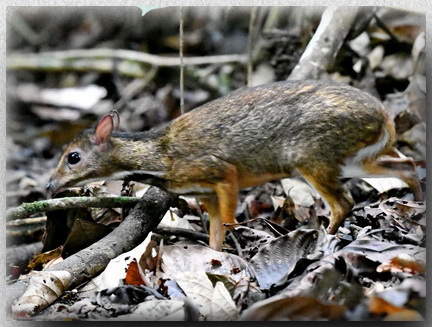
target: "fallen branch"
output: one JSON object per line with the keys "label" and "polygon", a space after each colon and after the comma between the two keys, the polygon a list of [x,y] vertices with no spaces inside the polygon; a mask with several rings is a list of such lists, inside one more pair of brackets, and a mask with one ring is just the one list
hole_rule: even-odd
{"label": "fallen branch", "polygon": [[6,237],[24,237],[30,235],[34,235],[34,233],[40,231],[44,229],[46,225],[47,217],[46,216],[42,217],[38,217],[19,219],[13,220],[6,223]]}
{"label": "fallen branch", "polygon": [[321,73],[326,70],[333,63],[335,58],[347,35],[355,21],[358,11],[358,7],[328,7],[322,15],[321,21],[316,31],[305,50],[298,63],[291,73],[288,80],[318,79]]}
{"label": "fallen branch", "polygon": [[25,218],[37,213],[58,210],[74,208],[89,208],[87,207],[104,208],[121,207],[134,206],[139,200],[139,198],[133,197],[65,197],[61,198],[39,201],[28,203],[24,203],[18,207],[9,209],[6,212],[6,221]]}
{"label": "fallen branch", "polygon": [[[135,207],[120,225],[116,229],[99,241],[60,262],[41,272],[48,275],[56,273],[58,275],[68,277],[61,280],[63,286],[59,288],[57,295],[48,303],[45,298],[41,298],[40,303],[35,303],[36,296],[27,292],[22,296],[31,281],[31,278],[23,279],[8,287],[6,292],[8,308],[10,309],[12,304],[17,298],[21,297],[14,305],[15,313],[24,312],[28,314],[34,314],[36,311],[45,309],[41,305],[45,307],[62,294],[65,290],[74,288],[91,278],[102,272],[110,261],[119,255],[132,249],[141,243],[154,228],[158,225],[165,213],[174,201],[176,196],[172,194],[155,187],[151,187],[139,201]],[[49,277],[43,278],[38,279],[49,282]]]}
{"label": "fallen branch", "polygon": [[[115,70],[125,75],[136,77],[144,77],[147,73],[147,69],[142,68],[142,64],[163,67],[178,67],[181,63],[180,58],[154,55],[146,53],[129,50],[117,49],[91,49],[87,50],[74,50],[47,52],[43,52],[36,54],[12,54],[7,57],[7,69],[12,70],[22,69],[60,71],[68,70],[85,71],[89,70],[103,72],[111,72]],[[248,59],[248,54],[233,54],[229,55],[223,55],[192,57],[183,57],[183,64],[188,66],[212,64],[221,64],[235,62],[246,63]]]}

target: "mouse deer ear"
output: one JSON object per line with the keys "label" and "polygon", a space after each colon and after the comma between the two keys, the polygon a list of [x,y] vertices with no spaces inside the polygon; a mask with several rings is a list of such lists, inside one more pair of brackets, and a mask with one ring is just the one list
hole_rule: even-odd
{"label": "mouse deer ear", "polygon": [[113,130],[117,130],[116,131],[119,129],[120,119],[118,112],[115,110],[114,110],[109,114],[112,116],[113,122]]}
{"label": "mouse deer ear", "polygon": [[93,141],[97,144],[103,144],[107,141],[111,134],[114,128],[114,121],[113,116],[112,114],[108,114],[104,116],[103,116],[96,127],[95,132],[93,136]]}

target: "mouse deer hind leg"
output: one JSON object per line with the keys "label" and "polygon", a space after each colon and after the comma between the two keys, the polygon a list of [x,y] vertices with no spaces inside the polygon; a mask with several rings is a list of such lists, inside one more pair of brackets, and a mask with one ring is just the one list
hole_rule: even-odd
{"label": "mouse deer hind leg", "polygon": [[321,195],[328,204],[329,204],[331,212],[330,223],[327,229],[328,233],[335,234],[338,228],[351,210],[354,204],[355,203],[344,188],[340,180],[340,167],[333,165],[324,165],[322,164],[317,167],[311,168],[299,168],[298,170],[302,175]]}
{"label": "mouse deer hind leg", "polygon": [[391,176],[396,177],[404,181],[408,186],[411,190],[413,194],[416,201],[421,201],[424,199],[422,190],[413,159],[411,158],[401,158],[386,156],[382,156],[375,160],[365,160],[362,164],[362,169],[371,176],[375,175],[384,176]]}

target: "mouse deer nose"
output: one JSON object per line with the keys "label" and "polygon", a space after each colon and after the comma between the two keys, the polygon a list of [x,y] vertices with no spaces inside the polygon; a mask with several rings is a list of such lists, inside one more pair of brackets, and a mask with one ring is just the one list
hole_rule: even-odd
{"label": "mouse deer nose", "polygon": [[50,179],[46,185],[45,185],[48,195],[48,197],[52,197],[53,194],[56,188],[56,184],[54,180]]}

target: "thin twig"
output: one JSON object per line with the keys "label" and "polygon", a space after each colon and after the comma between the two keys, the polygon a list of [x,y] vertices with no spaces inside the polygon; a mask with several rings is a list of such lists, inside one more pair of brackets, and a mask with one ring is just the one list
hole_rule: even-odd
{"label": "thin twig", "polygon": [[210,237],[206,234],[192,230],[181,228],[177,228],[169,227],[163,226],[165,227],[158,227],[153,230],[153,232],[158,234],[165,235],[172,235],[184,237],[193,240],[199,240],[205,242],[207,245]]}
{"label": "thin twig", "polygon": [[391,39],[396,42],[399,42],[398,38],[393,34],[393,33],[382,20],[377,14],[374,14],[373,16],[375,19],[377,26],[381,28],[384,32],[388,34]]}
{"label": "thin twig", "polygon": [[243,256],[243,252],[241,247],[240,244],[232,231],[229,231],[228,237],[234,242],[237,251],[237,255],[241,257]]}
{"label": "thin twig", "polygon": [[8,20],[8,23],[9,21],[11,27],[23,38],[30,44],[33,46],[37,46],[41,44],[41,39],[38,33],[35,32],[30,26],[25,19],[18,14],[15,14],[13,19]]}
{"label": "thin twig", "polygon": [[149,82],[153,80],[153,79],[156,75],[158,68],[157,66],[153,66],[148,72],[144,78],[137,80],[134,81],[127,86],[126,89],[129,89],[127,93],[125,89],[125,91],[122,96],[115,104],[113,108],[113,110],[120,111],[121,108],[126,105],[128,101],[129,101],[149,84]]}
{"label": "thin twig", "polygon": [[139,198],[135,197],[65,197],[55,199],[32,202],[33,203],[24,203],[18,207],[9,209],[6,212],[6,221],[17,219],[25,218],[37,213],[72,208],[86,208],[90,207],[103,208],[133,206],[138,202]]}
{"label": "thin twig", "polygon": [[247,75],[247,85],[250,87],[252,83],[252,79],[253,59],[253,48],[255,39],[254,36],[254,29],[256,20],[257,12],[257,8],[256,6],[251,9],[251,13],[249,25],[248,46],[248,54]]}
{"label": "thin twig", "polygon": [[184,107],[184,55],[183,50],[184,40],[183,31],[184,33],[183,18],[183,6],[180,6],[179,19],[180,22],[179,27],[179,46],[180,68],[180,110],[181,114],[185,114]]}
{"label": "thin twig", "polygon": [[199,218],[200,218],[201,224],[204,231],[204,232],[208,234],[208,232],[209,232],[207,227],[206,222],[204,219],[203,213],[201,209],[198,197],[195,197],[196,206]]}

